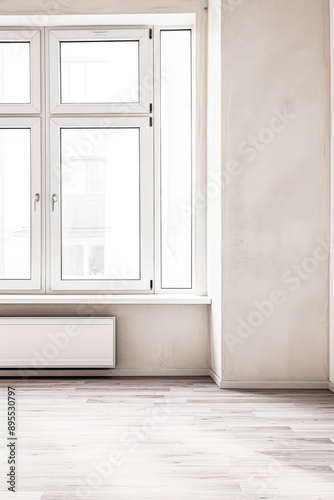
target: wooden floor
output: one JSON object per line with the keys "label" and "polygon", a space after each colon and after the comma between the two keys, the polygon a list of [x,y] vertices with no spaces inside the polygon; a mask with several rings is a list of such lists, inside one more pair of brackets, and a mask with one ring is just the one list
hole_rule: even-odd
{"label": "wooden floor", "polygon": [[[0,434],[1,438],[0,459],[0,499],[63,500],[90,498],[94,500],[133,499],[248,499],[334,499],[334,394],[328,391],[251,391],[221,390],[208,378],[191,379],[156,379],[20,380],[0,381]],[[18,425],[18,481],[15,495],[6,491],[7,457],[7,384],[16,388]]]}

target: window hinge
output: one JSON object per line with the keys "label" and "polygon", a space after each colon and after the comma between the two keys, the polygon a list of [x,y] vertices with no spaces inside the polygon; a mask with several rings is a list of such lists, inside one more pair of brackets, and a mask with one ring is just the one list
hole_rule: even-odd
{"label": "window hinge", "polygon": [[152,113],[153,111],[153,105],[151,102],[149,108],[150,111],[148,112]]}
{"label": "window hinge", "polygon": [[150,117],[150,127],[154,126],[153,125],[153,119],[154,118]]}
{"label": "window hinge", "polygon": [[151,29],[149,29],[149,38],[152,39],[153,37],[153,30]]}
{"label": "window hinge", "polygon": [[153,280],[150,280],[150,290],[153,290]]}

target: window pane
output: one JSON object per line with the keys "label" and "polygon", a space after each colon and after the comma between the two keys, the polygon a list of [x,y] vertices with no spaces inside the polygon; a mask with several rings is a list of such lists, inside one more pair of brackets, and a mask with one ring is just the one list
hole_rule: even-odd
{"label": "window pane", "polygon": [[30,129],[0,129],[0,279],[30,279],[30,198]]}
{"label": "window pane", "polygon": [[62,215],[62,279],[140,279],[140,208],[139,203],[140,175],[139,152],[139,128],[89,128],[85,129],[61,129],[61,147],[62,163],[61,167]]}
{"label": "window pane", "polygon": [[191,218],[192,196],[192,143],[191,108],[191,31],[187,30],[161,31],[161,216],[162,246],[161,250],[162,272],[162,288],[192,288],[192,222]]}
{"label": "window pane", "polygon": [[0,103],[6,104],[13,103],[30,103],[30,46],[29,42],[0,42]]}
{"label": "window pane", "polygon": [[98,41],[96,42],[61,42],[61,103],[96,103],[139,102],[139,41]]}

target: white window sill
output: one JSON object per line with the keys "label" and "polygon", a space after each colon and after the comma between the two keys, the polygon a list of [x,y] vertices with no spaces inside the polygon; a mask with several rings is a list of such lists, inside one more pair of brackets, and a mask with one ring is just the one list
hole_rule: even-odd
{"label": "white window sill", "polygon": [[183,294],[130,295],[59,295],[39,295],[35,294],[5,295],[0,295],[0,305],[9,304],[96,304],[170,304],[180,305],[197,304],[211,304],[211,299],[206,296],[199,296]]}

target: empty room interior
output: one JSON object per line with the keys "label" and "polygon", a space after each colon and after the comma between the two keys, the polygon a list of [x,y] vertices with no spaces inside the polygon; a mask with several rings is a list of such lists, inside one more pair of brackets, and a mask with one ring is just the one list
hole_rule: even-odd
{"label": "empty room interior", "polygon": [[0,500],[169,500],[180,498],[223,500],[334,500],[334,232],[334,133],[331,125],[334,105],[334,0],[0,0]]}

